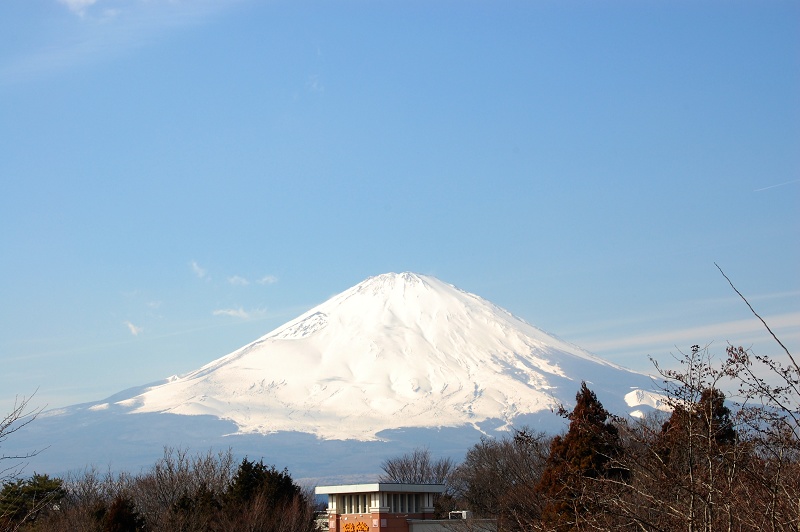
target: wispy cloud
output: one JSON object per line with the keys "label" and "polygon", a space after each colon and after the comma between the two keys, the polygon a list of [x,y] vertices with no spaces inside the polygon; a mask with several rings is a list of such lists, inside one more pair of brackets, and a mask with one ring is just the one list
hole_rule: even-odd
{"label": "wispy cloud", "polygon": [[261,319],[269,316],[265,308],[261,308],[246,310],[241,307],[237,308],[216,309],[211,313],[215,316],[225,316],[247,320]]}
{"label": "wispy cloud", "polygon": [[[795,298],[800,296],[800,290],[793,290],[791,291],[775,292],[771,293],[761,294],[757,294],[753,296],[748,296],[748,300],[754,301],[757,300],[770,300],[774,299]],[[737,295],[736,300],[740,301]]]}
{"label": "wispy cloud", "polygon": [[759,192],[787,185],[800,182],[800,179],[795,179],[789,181],[757,189],[754,190],[754,192]]}
{"label": "wispy cloud", "polygon": [[[613,349],[621,349],[652,346],[657,345],[673,345],[685,343],[701,344],[707,341],[731,341],[763,331],[764,336],[768,334],[759,320],[753,319],[737,320],[700,326],[641,334],[616,338],[609,338],[594,340],[583,339],[580,343],[593,351],[603,351]],[[764,317],[774,331],[783,329],[790,333],[800,327],[800,312],[796,312]]]}
{"label": "wispy cloud", "polygon": [[276,276],[272,275],[266,275],[257,281],[258,284],[264,285],[273,284],[278,282],[278,278]]}
{"label": "wispy cloud", "polygon": [[212,314],[215,316],[227,316],[245,319],[249,319],[252,315],[240,307],[237,309],[222,309],[214,310]]}
{"label": "wispy cloud", "polygon": [[319,75],[311,75],[308,80],[307,85],[308,91],[313,92],[320,93],[325,91],[325,86],[321,81]]}
{"label": "wispy cloud", "polygon": [[67,6],[70,10],[74,12],[82,15],[88,7],[96,3],[98,0],[57,0],[61,3]]}
{"label": "wispy cloud", "polygon": [[135,325],[131,322],[130,321],[126,321],[125,320],[124,325],[126,325],[130,332],[133,336],[137,336],[141,333],[143,332],[143,328],[139,327]]}
{"label": "wispy cloud", "polygon": [[235,275],[228,278],[228,283],[235,286],[246,286],[250,284],[250,283],[246,278],[236,275]]}
{"label": "wispy cloud", "polygon": [[200,279],[209,279],[206,269],[202,268],[196,261],[191,261],[190,266],[195,275]]}
{"label": "wispy cloud", "polygon": [[74,15],[56,18],[54,23],[48,21],[46,39],[33,46],[26,44],[20,47],[18,53],[8,56],[4,64],[0,63],[0,84],[20,82],[41,75],[47,75],[82,65],[110,59],[128,50],[149,45],[157,41],[162,35],[185,27],[204,23],[212,19],[214,15],[241,2],[241,0],[198,0],[186,1],[164,0],[114,0],[56,0]]}

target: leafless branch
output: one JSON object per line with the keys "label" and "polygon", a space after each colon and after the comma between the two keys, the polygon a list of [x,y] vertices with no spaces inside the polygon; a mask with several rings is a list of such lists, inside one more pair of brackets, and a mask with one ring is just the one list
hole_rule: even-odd
{"label": "leafless branch", "polygon": [[[27,397],[16,396],[12,410],[0,422],[0,446],[10,436],[23,428],[35,420],[37,416],[41,413],[44,407],[34,408],[30,407],[30,401],[35,393]],[[4,453],[0,452],[0,462],[5,461],[14,461],[25,460],[37,455],[42,450],[38,449],[25,453],[7,455]],[[17,462],[12,465],[4,468],[0,468],[0,480],[8,479],[18,474],[21,469],[21,465]]]}
{"label": "leafless branch", "polygon": [[751,311],[762,323],[770,334],[786,353],[795,367],[797,371],[800,371],[800,367],[784,344],[780,340],[777,336],[771,329],[764,319],[757,313],[745,297],[733,284],[729,277],[724,272],[719,265],[715,261],[715,265],[723,276],[728,282],[732,288],[746,304]]}

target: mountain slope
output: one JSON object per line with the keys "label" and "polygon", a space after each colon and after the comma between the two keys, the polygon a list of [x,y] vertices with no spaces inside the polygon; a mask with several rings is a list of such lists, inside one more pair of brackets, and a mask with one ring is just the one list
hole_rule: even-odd
{"label": "mountain slope", "polygon": [[[137,413],[163,412],[188,415],[209,415],[234,422],[241,433],[306,432],[324,439],[373,440],[383,431],[408,427],[454,427],[466,425],[477,427],[491,420],[492,426],[507,426],[521,415],[549,411],[571,401],[582,380],[591,381],[600,398],[608,397],[619,412],[629,411],[624,396],[641,387],[651,387],[647,378],[609,363],[541,331],[482,298],[460,290],[433,277],[409,273],[374,276],[341,293],[246,346],[199,369],[114,404]],[[101,409],[111,405],[101,403],[92,408]]]}
{"label": "mountain slope", "polygon": [[134,472],[152,466],[167,445],[197,451],[231,449],[237,457],[260,457],[291,470],[294,476],[312,483],[360,482],[377,477],[382,461],[425,445],[437,456],[448,456],[457,461],[484,435],[500,435],[511,424],[553,433],[564,429],[564,421],[550,411],[560,404],[570,409],[583,379],[611,413],[636,415],[662,406],[649,378],[608,363],[575,346],[547,334],[477,296],[462,291],[433,277],[406,273],[375,276],[343,292],[261,338],[190,373],[119,392],[103,400],[47,411],[3,443],[3,454],[10,456],[43,450],[28,460],[28,470],[58,474],[79,471],[90,465]]}

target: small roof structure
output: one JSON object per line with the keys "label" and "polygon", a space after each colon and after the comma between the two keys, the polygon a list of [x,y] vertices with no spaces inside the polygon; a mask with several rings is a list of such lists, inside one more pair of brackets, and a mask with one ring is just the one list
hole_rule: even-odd
{"label": "small roof structure", "polygon": [[324,494],[340,494],[373,493],[379,492],[390,493],[442,493],[446,490],[444,484],[423,484],[401,483],[369,483],[367,484],[335,485],[331,486],[319,486],[315,488],[315,493],[319,495]]}

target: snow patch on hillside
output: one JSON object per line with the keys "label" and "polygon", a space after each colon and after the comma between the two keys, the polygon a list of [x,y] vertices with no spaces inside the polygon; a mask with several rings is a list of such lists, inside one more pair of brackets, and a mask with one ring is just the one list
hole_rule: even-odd
{"label": "snow patch on hillside", "polygon": [[624,398],[627,405],[632,407],[645,405],[657,410],[667,412],[671,412],[672,408],[667,402],[667,398],[664,394],[640,389],[637,389],[626,394]]}

